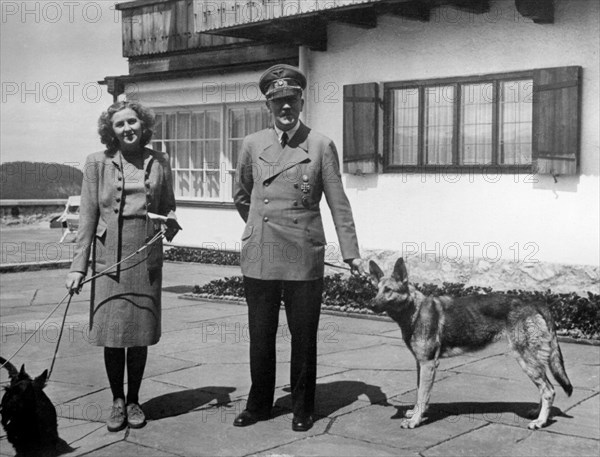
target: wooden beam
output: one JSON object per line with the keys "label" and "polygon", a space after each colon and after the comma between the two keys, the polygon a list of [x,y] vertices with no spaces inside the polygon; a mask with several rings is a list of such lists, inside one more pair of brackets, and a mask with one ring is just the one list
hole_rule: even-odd
{"label": "wooden beam", "polygon": [[432,2],[427,0],[423,1],[419,0],[408,1],[410,2],[387,3],[383,4],[378,7],[379,12],[383,14],[386,13],[403,17],[410,19],[426,22],[430,20],[432,4]]}
{"label": "wooden beam", "polygon": [[515,5],[518,12],[523,16],[533,20],[534,23],[539,24],[549,24],[554,23],[554,7],[553,0],[515,0]]}
{"label": "wooden beam", "polygon": [[377,11],[373,8],[368,8],[368,9],[344,11],[340,12],[333,11],[323,14],[327,17],[332,20],[349,24],[358,27],[366,29],[376,28],[377,24]]}
{"label": "wooden beam", "polygon": [[454,7],[460,10],[471,12],[477,14],[482,14],[490,11],[490,0],[445,0],[444,3]]}

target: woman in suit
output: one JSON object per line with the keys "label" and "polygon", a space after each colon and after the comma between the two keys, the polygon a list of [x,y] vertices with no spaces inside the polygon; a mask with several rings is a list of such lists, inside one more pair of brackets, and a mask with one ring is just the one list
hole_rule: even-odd
{"label": "woman in suit", "polygon": [[[135,429],[145,425],[145,416],[139,404],[138,395],[147,359],[147,346],[158,343],[161,333],[162,241],[157,242],[116,267],[114,265],[139,249],[161,229],[148,216],[149,211],[174,219],[175,202],[172,183],[172,176],[168,155],[145,147],[151,139],[154,117],[152,112],[135,102],[124,101],[113,104],[99,118],[99,133],[106,150],[89,155],[86,160],[81,194],[80,219],[74,258],[66,280],[66,287],[72,292],[78,292],[88,269],[88,259],[92,253],[92,274],[107,271],[92,282],[89,337],[91,344],[104,347],[104,361],[113,397],[113,404],[107,427],[109,431],[119,431],[127,425]],[[127,397],[124,392],[124,379],[125,367],[127,368],[128,383]],[[169,228],[166,235],[169,240],[175,235],[177,229]]]}

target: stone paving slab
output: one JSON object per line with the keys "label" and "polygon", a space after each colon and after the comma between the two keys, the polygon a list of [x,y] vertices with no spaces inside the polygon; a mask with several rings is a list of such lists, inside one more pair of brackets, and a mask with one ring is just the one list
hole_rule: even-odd
{"label": "stone paving slab", "polygon": [[276,449],[259,453],[253,455],[263,457],[288,456],[316,456],[363,457],[367,456],[372,457],[417,457],[420,455],[416,452],[406,451],[380,444],[362,440],[337,436],[320,435],[312,437],[286,445],[280,446]]}
{"label": "stone paving slab", "polygon": [[485,422],[476,419],[459,421],[438,421],[425,427],[421,427],[411,430],[400,429],[400,421],[401,417],[396,406],[372,405],[337,418],[329,430],[330,434],[377,443],[407,451],[416,452],[485,425]]}
{"label": "stone paving slab", "polygon": [[553,457],[573,456],[586,457],[599,455],[600,443],[596,440],[585,439],[541,431],[535,431],[498,424],[490,424],[487,426],[455,438],[427,450],[422,453],[426,457],[441,456],[463,456],[482,455],[482,449],[487,456],[540,456]]}
{"label": "stone paving slab", "polygon": [[326,354],[320,357],[319,363],[325,365],[357,369],[399,369],[414,370],[415,364],[413,356],[407,348],[385,343],[380,343],[372,346],[356,349],[352,349],[342,352],[341,351],[334,354]]}
{"label": "stone paving slab", "polygon": [[600,395],[596,393],[573,407],[566,409],[566,413],[572,420],[557,420],[552,424],[551,431],[557,433],[561,433],[567,435],[577,436],[599,440],[600,442],[600,417],[598,413],[600,410]]}
{"label": "stone paving slab", "polygon": [[311,430],[301,434],[293,432],[290,426],[292,418],[288,415],[283,415],[267,421],[260,422],[250,427],[240,428],[231,425],[235,415],[241,411],[241,407],[218,408],[214,410],[195,411],[182,416],[165,418],[159,422],[149,422],[145,429],[131,431],[127,440],[145,445],[181,455],[206,456],[220,456],[247,455],[271,449],[313,436],[324,432],[327,423],[323,421],[317,421]]}

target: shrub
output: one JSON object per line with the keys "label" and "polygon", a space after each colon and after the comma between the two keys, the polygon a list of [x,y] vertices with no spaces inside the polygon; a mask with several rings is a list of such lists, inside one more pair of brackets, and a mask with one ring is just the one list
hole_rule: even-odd
{"label": "shrub", "polygon": [[172,247],[165,252],[164,259],[170,261],[174,261],[198,263],[225,265],[231,265],[236,266],[240,265],[239,253],[211,249],[193,248]]}
{"label": "shrub", "polygon": [[[579,338],[600,339],[600,295],[591,293],[585,298],[574,293],[562,294],[555,294],[549,290],[543,292],[535,291],[511,290],[503,292],[495,292],[510,294],[525,301],[538,300],[546,302],[555,320],[557,332]],[[366,277],[344,277],[340,274],[324,277],[323,307],[327,309],[335,309],[347,312],[357,312],[363,314],[370,314],[374,313],[367,307],[368,302],[376,295],[376,289]],[[475,294],[488,294],[494,292],[491,288],[474,286],[467,287],[463,284],[457,283],[445,283],[441,286],[426,283],[413,285],[424,294],[436,296],[445,295],[458,297]],[[221,296],[232,296],[240,298],[244,297],[243,281],[242,277],[232,277],[213,281],[201,287],[195,286],[194,293]]]}

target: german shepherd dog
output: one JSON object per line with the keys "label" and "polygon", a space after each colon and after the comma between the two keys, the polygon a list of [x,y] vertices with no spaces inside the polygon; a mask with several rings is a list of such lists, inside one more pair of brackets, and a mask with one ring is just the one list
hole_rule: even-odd
{"label": "german shepherd dog", "polygon": [[527,425],[530,430],[539,429],[547,424],[555,393],[546,373],[547,368],[570,397],[573,388],[565,371],[562,354],[557,339],[553,319],[546,304],[541,302],[525,302],[514,296],[503,294],[473,295],[454,299],[447,296],[433,297],[424,295],[408,283],[408,276],[404,262],[401,257],[396,263],[391,277],[386,277],[378,265],[370,260],[369,267],[371,276],[377,284],[378,293],[369,306],[376,312],[385,312],[400,325],[403,339],[417,361],[417,402],[414,408],[407,411],[401,423],[401,428],[415,428],[421,423],[429,401],[440,357],[457,355],[464,352],[483,349],[504,333],[521,367],[539,389],[541,399],[539,406],[531,414],[538,417]]}
{"label": "german shepherd dog", "polygon": [[55,408],[51,401],[43,391],[46,384],[48,370],[44,371],[41,375],[33,379],[24,371],[24,364],[19,371],[10,363],[0,356],[0,363],[7,369],[11,383],[5,388],[5,392],[0,403],[1,422],[6,432],[8,441],[13,445],[18,456],[39,456],[56,455],[58,445],[60,441],[57,430],[57,416]]}

